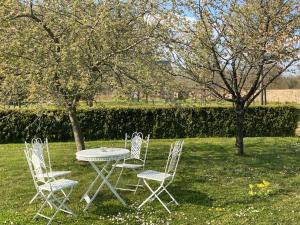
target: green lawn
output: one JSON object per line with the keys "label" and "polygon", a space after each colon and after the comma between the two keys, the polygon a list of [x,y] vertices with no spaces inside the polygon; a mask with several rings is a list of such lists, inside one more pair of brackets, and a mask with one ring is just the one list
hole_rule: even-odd
{"label": "green lawn", "polygon": [[[234,138],[202,138],[200,139],[186,139],[182,157],[176,179],[170,189],[181,205],[171,207],[172,215],[168,214],[156,200],[139,212],[135,207],[150,194],[145,189],[141,189],[135,196],[131,193],[121,192],[122,197],[129,203],[129,207],[122,206],[112,195],[106,187],[86,214],[82,212],[84,204],[79,202],[82,194],[96,174],[88,164],[79,164],[75,159],[75,147],[73,143],[50,143],[54,170],[65,169],[72,170],[70,178],[80,181],[70,200],[70,206],[79,216],[75,218],[60,213],[52,224],[87,224],[91,225],[104,224],[149,224],[239,224],[299,224],[300,218],[300,145],[297,138],[249,138],[245,139],[247,156],[243,158],[233,155]],[[28,204],[35,191],[22,149],[23,144],[0,145],[0,224],[47,224],[45,219],[32,220],[37,204]],[[170,143],[174,140],[151,140],[149,150],[147,168],[151,168],[163,170]],[[269,196],[258,196],[254,197],[249,195],[249,184],[255,184],[264,180],[271,182]],[[124,146],[122,141],[95,141],[87,143],[87,147],[108,146]],[[116,180],[115,176],[111,179]]]}

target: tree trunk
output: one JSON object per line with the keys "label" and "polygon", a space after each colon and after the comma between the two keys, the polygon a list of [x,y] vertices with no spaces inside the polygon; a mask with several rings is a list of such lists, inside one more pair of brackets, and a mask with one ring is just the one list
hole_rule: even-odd
{"label": "tree trunk", "polygon": [[261,90],[260,99],[261,97],[261,105],[267,105],[266,92],[266,88],[263,89],[263,84],[264,86],[263,81],[260,86]]}
{"label": "tree trunk", "polygon": [[264,104],[267,105],[267,91],[265,87],[264,92]]}
{"label": "tree trunk", "polygon": [[261,92],[260,97],[261,95],[261,105],[267,105],[267,101],[266,97],[267,99],[266,93],[266,89],[263,89]]}
{"label": "tree trunk", "polygon": [[83,137],[80,126],[76,113],[76,108],[69,108],[68,111],[69,117],[71,124],[75,141],[76,145],[77,151],[80,151],[85,149],[85,146]]}
{"label": "tree trunk", "polygon": [[260,96],[260,101],[261,105],[264,105],[264,90],[262,90]]}
{"label": "tree trunk", "polygon": [[146,103],[150,102],[149,101],[149,97],[148,94],[145,94],[146,99]]}
{"label": "tree trunk", "polygon": [[236,154],[242,156],[244,155],[244,144],[243,140],[244,136],[244,122],[245,112],[244,105],[242,104],[236,104],[235,110],[236,114],[236,145],[235,143],[236,149]]}
{"label": "tree trunk", "polygon": [[87,98],[86,103],[88,107],[93,107],[93,99],[91,98],[89,99],[88,100]]}

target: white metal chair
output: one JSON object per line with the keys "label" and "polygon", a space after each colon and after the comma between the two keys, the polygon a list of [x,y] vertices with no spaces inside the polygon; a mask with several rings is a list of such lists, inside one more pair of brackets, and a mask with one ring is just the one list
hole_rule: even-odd
{"label": "white metal chair", "polygon": [[[165,167],[165,171],[163,172],[156,171],[152,170],[147,170],[142,172],[137,175],[138,178],[142,179],[147,188],[150,190],[151,194],[142,204],[140,204],[138,208],[140,208],[146,203],[155,199],[156,198],[170,214],[170,211],[167,205],[173,202],[177,205],[179,205],[177,201],[175,199],[166,188],[173,182],[176,172],[181,154],[184,141],[178,141],[173,145],[171,145],[171,146],[167,162]],[[163,193],[163,192],[167,193],[171,200],[170,202],[166,204],[160,199],[159,195]],[[155,181],[160,183],[159,187],[155,190],[153,190],[147,182],[147,180]]]}
{"label": "white metal chair", "polygon": [[[34,217],[34,219],[39,216],[45,218],[49,220],[47,225],[50,225],[53,220],[58,212],[62,211],[69,214],[75,215],[65,204],[73,190],[74,186],[78,184],[78,182],[73,180],[66,179],[62,179],[52,180],[49,176],[47,170],[43,165],[43,163],[40,158],[32,148],[24,148],[24,151],[28,164],[35,186],[38,191],[38,195],[43,201],[40,207]],[[54,213],[50,216],[47,216],[41,213],[47,204],[52,208],[50,209],[55,209]],[[60,194],[67,189],[70,190],[66,193]]]}
{"label": "white metal chair", "polygon": [[[33,140],[32,138],[31,144],[32,150],[39,159],[40,159],[42,168],[44,169],[48,169],[46,170],[49,171],[47,175],[45,173],[45,177],[48,177],[50,180],[54,180],[58,177],[66,176],[67,175],[71,173],[71,171],[52,171],[51,161],[48,143],[48,141],[46,137],[44,144],[40,138],[34,138]],[[33,197],[29,203],[30,204],[39,196],[38,189],[37,192],[35,196]],[[29,148],[28,144],[29,143],[25,142],[25,147],[28,148]],[[48,160],[45,159],[45,155],[44,152],[46,152],[46,156]],[[63,192],[62,190],[63,194],[66,194]],[[48,161],[47,163],[45,162]]]}
{"label": "white metal chair", "polygon": [[[149,134],[144,140],[143,138],[143,134],[140,132],[135,132],[131,135],[131,139],[129,135],[125,134],[125,147],[126,149],[129,144],[128,142],[130,142],[130,157],[124,160],[123,163],[116,164],[116,168],[121,168],[121,170],[115,185],[115,188],[119,190],[132,191],[135,193],[142,185],[140,185],[140,180],[139,178],[137,184],[126,184],[127,186],[136,187],[134,188],[125,188],[117,187],[118,184],[123,173],[124,169],[132,170],[138,173],[138,170],[143,170],[145,165],[147,154],[150,136]],[[144,145],[144,152],[143,157],[141,153]]]}

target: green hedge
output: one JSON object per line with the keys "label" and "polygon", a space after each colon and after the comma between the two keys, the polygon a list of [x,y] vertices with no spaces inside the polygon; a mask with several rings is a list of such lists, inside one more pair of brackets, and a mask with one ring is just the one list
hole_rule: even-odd
{"label": "green hedge", "polygon": [[[152,138],[180,138],[184,137],[231,136],[235,136],[234,115],[232,108],[217,107],[203,108],[156,108],[142,109],[138,108],[118,109],[87,109],[78,111],[78,116],[80,121],[84,136],[86,140],[107,139],[119,139],[123,138],[126,132],[131,133],[135,131],[140,131],[144,133],[150,133]],[[14,111],[0,111],[0,143],[19,142],[32,138],[34,136],[47,137],[52,141],[63,141],[72,140],[72,133],[66,111],[53,110],[41,113],[37,113],[29,110],[16,110]],[[296,108],[292,107],[252,107],[247,110],[245,125],[245,136],[293,136],[297,125],[298,117],[298,112]]]}

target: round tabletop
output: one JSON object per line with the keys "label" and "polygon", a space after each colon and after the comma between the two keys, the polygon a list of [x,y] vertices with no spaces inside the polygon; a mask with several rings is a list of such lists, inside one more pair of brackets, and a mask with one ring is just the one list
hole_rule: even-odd
{"label": "round tabletop", "polygon": [[83,150],[76,153],[76,157],[78,160],[85,161],[106,161],[119,160],[127,158],[129,155],[129,151],[128,149],[120,148],[114,148],[100,147],[102,148],[89,149]]}

